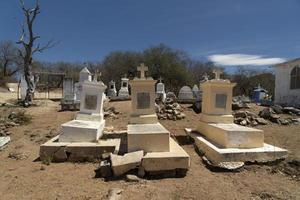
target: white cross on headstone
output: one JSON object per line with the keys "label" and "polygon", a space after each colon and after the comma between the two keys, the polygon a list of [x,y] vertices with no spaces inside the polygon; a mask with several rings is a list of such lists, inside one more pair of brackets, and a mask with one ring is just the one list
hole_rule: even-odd
{"label": "white cross on headstone", "polygon": [[140,78],[143,79],[145,78],[145,72],[148,71],[148,67],[143,64],[145,63],[141,63],[141,65],[137,67],[137,71],[140,71]]}
{"label": "white cross on headstone", "polygon": [[102,73],[97,70],[96,70],[93,81],[96,82],[98,82],[98,77],[101,77]]}
{"label": "white cross on headstone", "polygon": [[220,75],[223,73],[222,70],[218,69],[214,69],[216,70],[213,70],[213,72],[215,75],[215,79],[219,80],[220,79]]}

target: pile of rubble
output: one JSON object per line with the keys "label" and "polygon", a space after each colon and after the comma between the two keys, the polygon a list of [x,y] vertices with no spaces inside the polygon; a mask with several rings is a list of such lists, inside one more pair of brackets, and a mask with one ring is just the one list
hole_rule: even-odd
{"label": "pile of rubble", "polygon": [[265,119],[260,117],[256,114],[252,112],[248,111],[237,111],[233,113],[234,117],[234,123],[244,126],[252,126],[263,125],[267,125],[268,123]]}
{"label": "pile of rubble", "polygon": [[8,129],[11,127],[17,126],[29,123],[31,119],[31,117],[27,115],[26,115],[24,111],[20,111],[16,112],[12,112],[6,117],[1,117],[0,120],[0,136],[6,136],[10,135],[10,133]]}
{"label": "pile of rubble", "polygon": [[[300,116],[300,110],[292,107],[282,107],[278,105],[275,105],[270,107],[262,109],[259,113],[258,115],[252,112],[248,111],[241,110],[233,112],[234,118],[234,123],[244,126],[248,126],[265,125],[269,123],[269,122],[276,123],[281,125],[300,124],[300,118],[296,118],[296,116]],[[293,117],[284,118],[278,114],[289,114],[293,116]]]}
{"label": "pile of rubble", "polygon": [[156,101],[156,108],[155,110],[159,119],[166,120],[180,120],[185,118],[186,117],[184,113],[183,114],[183,110],[179,103],[177,103],[177,99],[174,93],[168,93],[166,98],[165,101],[166,102]]}
{"label": "pile of rubble", "polygon": [[274,123],[277,123],[283,125],[295,124],[299,124],[300,122],[299,118],[283,118],[278,114],[288,114],[294,116],[292,117],[299,116],[300,116],[300,110],[292,107],[282,107],[278,105],[275,105],[268,108],[265,108],[259,112],[259,116],[270,121]]}
{"label": "pile of rubble", "polygon": [[121,113],[115,109],[117,108],[113,107],[107,107],[109,108],[104,108],[104,117],[107,118],[118,119],[118,116],[117,115]]}
{"label": "pile of rubble", "polygon": [[234,98],[233,96],[232,103],[232,110],[238,110],[244,108],[250,108],[250,104],[251,102],[249,98],[250,97],[242,96],[235,96]]}

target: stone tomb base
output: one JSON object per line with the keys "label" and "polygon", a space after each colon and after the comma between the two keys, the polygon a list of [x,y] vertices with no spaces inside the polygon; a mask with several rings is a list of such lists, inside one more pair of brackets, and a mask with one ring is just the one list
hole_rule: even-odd
{"label": "stone tomb base", "polygon": [[207,123],[200,121],[199,120],[197,130],[211,141],[212,141],[226,148],[248,148],[263,147],[264,145],[264,134],[262,130],[241,126],[233,123],[227,124],[223,124]]}
{"label": "stone tomb base", "polygon": [[130,118],[130,124],[154,124],[158,123],[157,115],[155,114],[151,114],[147,115],[131,115]]}
{"label": "stone tomb base", "polygon": [[59,142],[58,140],[59,136],[55,136],[55,137],[51,139],[45,143],[40,146],[40,158],[42,161],[48,159],[53,162],[76,161],[93,161],[97,159],[100,159],[103,153],[112,153],[117,154],[119,151],[121,139],[114,139],[100,140],[96,142]]}
{"label": "stone tomb base", "polygon": [[170,151],[168,152],[150,152],[146,153],[142,160],[142,166],[146,172],[161,172],[180,169],[181,170],[186,170],[189,168],[190,164],[190,159],[189,155],[185,152],[183,148],[179,145],[171,138],[169,139],[170,147]]}
{"label": "stone tomb base", "polygon": [[164,128],[160,123],[156,123],[154,124],[130,124],[127,126],[128,134],[127,132],[128,142],[128,152],[136,151],[140,150],[144,150],[144,152],[169,152],[170,150],[170,140],[169,142],[170,135],[169,131]]}
{"label": "stone tomb base", "polygon": [[59,137],[59,141],[62,142],[94,142],[98,140],[102,135],[102,133],[105,123],[104,119],[101,122],[93,121],[76,120],[72,120],[61,125],[62,129],[62,132]]}
{"label": "stone tomb base", "polygon": [[283,149],[264,143],[262,147],[256,148],[225,148],[212,142],[204,136],[197,132],[190,129],[185,129],[186,133],[192,137],[195,141],[196,146],[212,164],[217,165],[221,163],[230,162],[244,162],[248,161],[253,162],[269,162],[288,157],[287,156],[287,150]]}

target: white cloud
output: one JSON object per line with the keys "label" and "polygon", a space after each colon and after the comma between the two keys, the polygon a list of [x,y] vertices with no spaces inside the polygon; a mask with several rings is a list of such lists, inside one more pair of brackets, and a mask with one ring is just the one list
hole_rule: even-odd
{"label": "white cloud", "polygon": [[285,60],[281,58],[268,58],[258,55],[237,54],[236,54],[216,54],[208,57],[210,61],[211,61],[218,65],[228,66],[239,65],[251,65],[255,66],[272,65],[280,63],[285,62]]}

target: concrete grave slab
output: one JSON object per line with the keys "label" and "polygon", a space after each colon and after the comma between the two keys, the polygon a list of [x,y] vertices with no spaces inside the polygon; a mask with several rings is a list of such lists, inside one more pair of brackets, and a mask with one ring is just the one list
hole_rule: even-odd
{"label": "concrete grave slab", "polygon": [[168,152],[152,152],[146,153],[142,160],[142,167],[148,172],[159,171],[163,171],[179,169],[188,169],[190,165],[190,158],[189,156],[180,145],[179,145],[171,138],[169,139],[170,147],[170,151]]}
{"label": "concrete grave slab", "polygon": [[163,127],[160,123],[155,123],[157,124],[130,124],[127,126],[128,134],[128,151],[130,152],[132,151],[143,150],[146,152],[168,152],[170,149],[170,145],[169,138],[170,134],[168,130]]}
{"label": "concrete grave slab", "polygon": [[73,120],[68,122],[61,125],[62,129],[62,132],[59,137],[59,141],[62,142],[94,142],[98,140],[102,135],[102,132],[105,124],[105,120],[100,121],[102,122],[91,121],[77,120]]}
{"label": "concrete grave slab", "polygon": [[264,134],[262,130],[241,126],[240,126],[236,124],[229,124],[217,123],[219,124],[211,123],[207,123],[200,121],[199,120],[197,130],[202,134],[208,138],[210,140],[220,145],[221,146],[228,148],[250,148],[263,147],[264,145]]}
{"label": "concrete grave slab", "polygon": [[215,165],[225,162],[244,162],[248,161],[253,162],[257,161],[258,162],[268,162],[277,160],[282,159],[287,157],[287,150],[268,144],[264,143],[263,147],[253,148],[224,148],[217,144],[210,141],[204,136],[190,129],[185,129],[186,133],[192,137],[195,141],[195,146],[202,152],[203,152],[205,157],[211,162]]}
{"label": "concrete grave slab", "polygon": [[119,151],[121,139],[114,139],[100,140],[96,142],[72,142],[74,143],[66,142],[59,142],[59,136],[55,136],[55,137],[51,139],[45,143],[40,146],[40,159],[42,160],[46,159],[50,159],[54,162],[75,161],[87,161],[85,160],[91,161],[96,159],[100,159],[103,153],[118,153]]}

